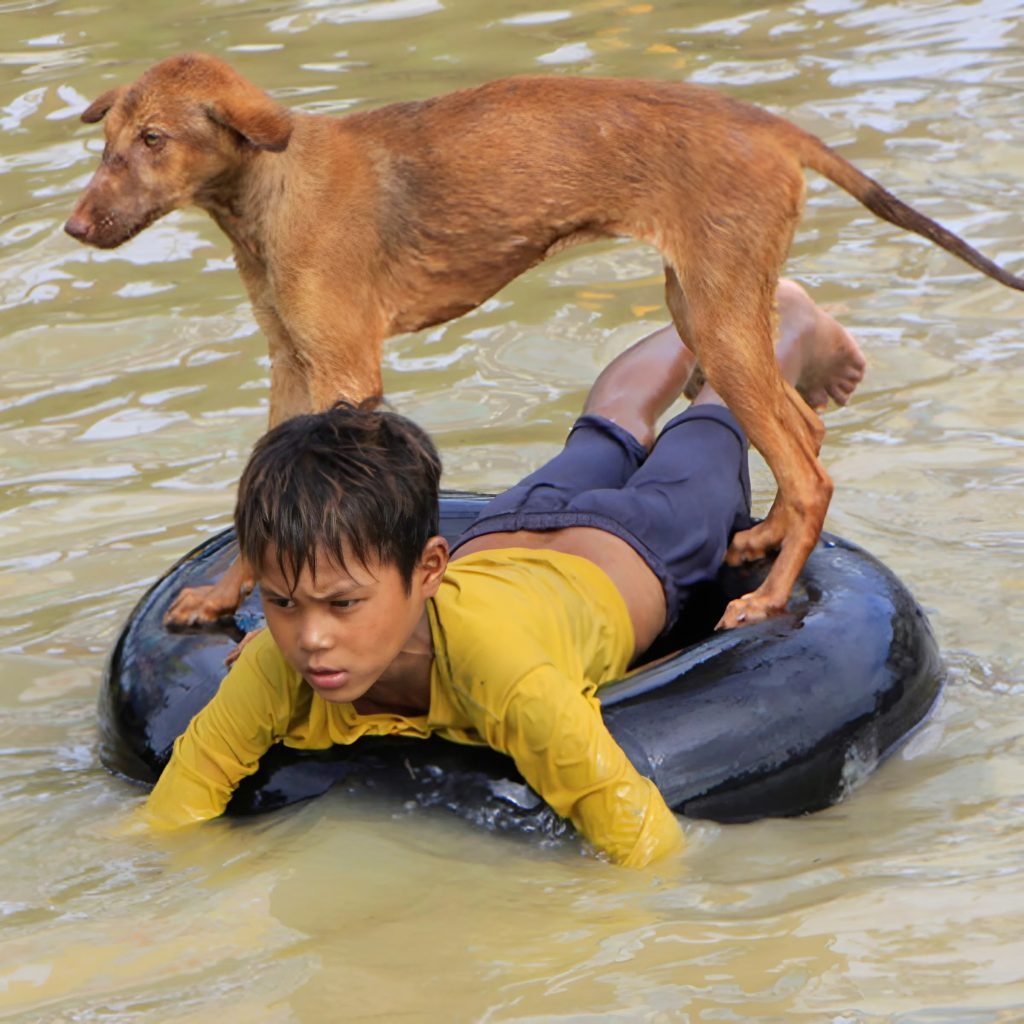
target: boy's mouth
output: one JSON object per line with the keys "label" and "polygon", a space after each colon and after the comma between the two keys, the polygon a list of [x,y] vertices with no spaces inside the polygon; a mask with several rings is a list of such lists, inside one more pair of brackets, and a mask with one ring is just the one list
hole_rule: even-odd
{"label": "boy's mouth", "polygon": [[331,669],[325,668],[315,669],[310,667],[303,673],[304,677],[310,685],[317,689],[329,690],[341,688],[350,680],[349,671],[342,669]]}

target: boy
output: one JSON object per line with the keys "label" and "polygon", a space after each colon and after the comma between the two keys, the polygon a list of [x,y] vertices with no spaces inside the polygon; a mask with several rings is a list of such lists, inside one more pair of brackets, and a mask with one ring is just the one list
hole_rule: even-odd
{"label": "boy", "polygon": [[[601,373],[562,452],[511,490],[495,498],[450,552],[437,531],[438,456],[426,433],[396,413],[346,405],[284,422],[258,442],[240,483],[235,520],[242,554],[257,572],[268,629],[248,643],[212,701],[189,725],[146,806],[151,821],[171,827],[220,815],[236,786],[275,741],[313,750],[371,735],[441,735],[456,742],[488,745],[512,756],[525,779],[602,853],[623,865],[642,866],[681,846],[681,828],[653,784],[635,770],[603,725],[596,690],[619,676],[684,612],[690,587],[716,574],[733,531],[747,524],[750,497],[744,434],[706,384],[687,411],[669,421],[655,440],[655,422],[684,388],[695,359],[670,327],[637,343]],[[779,369],[813,407],[846,402],[864,374],[864,359],[855,341],[796,286],[784,281],[779,288]]]}

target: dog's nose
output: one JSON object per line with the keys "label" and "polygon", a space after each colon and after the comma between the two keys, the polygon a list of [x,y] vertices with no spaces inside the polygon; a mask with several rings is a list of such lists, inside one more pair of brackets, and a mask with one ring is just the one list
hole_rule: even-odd
{"label": "dog's nose", "polygon": [[79,241],[86,241],[91,228],[90,222],[85,218],[79,215],[73,215],[65,222],[64,229],[67,234]]}

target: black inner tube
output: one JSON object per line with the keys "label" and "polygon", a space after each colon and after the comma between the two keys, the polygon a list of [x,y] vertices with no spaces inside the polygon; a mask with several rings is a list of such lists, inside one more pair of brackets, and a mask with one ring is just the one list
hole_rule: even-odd
{"label": "black inner tube", "polygon": [[[785,616],[721,634],[710,632],[728,600],[757,586],[769,564],[723,570],[688,609],[683,626],[646,665],[599,691],[607,724],[634,764],[657,783],[671,807],[689,816],[731,822],[806,813],[834,804],[921,723],[940,692],[945,669],[925,614],[893,573],[861,548],[825,534],[804,569]],[[116,774],[151,785],[168,759],[173,741],[214,693],[224,673],[223,659],[240,635],[263,622],[256,594],[221,629],[172,634],[162,626],[162,616],[180,588],[212,581],[224,571],[236,552],[233,531],[227,529],[188,554],[151,588],[132,613],[110,657],[99,703],[101,761]],[[311,753],[276,746],[262,760],[259,770],[239,786],[228,809],[233,814],[253,814],[312,797],[337,784],[422,806],[441,806],[488,827],[556,835],[567,828],[523,782],[510,759],[491,750],[430,739],[363,738],[352,746]],[[442,530],[452,541],[474,520],[488,496],[449,493],[442,496]]]}

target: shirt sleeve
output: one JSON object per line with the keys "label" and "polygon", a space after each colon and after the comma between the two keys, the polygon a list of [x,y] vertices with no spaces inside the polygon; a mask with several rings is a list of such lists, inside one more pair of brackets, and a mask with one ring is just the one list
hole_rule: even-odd
{"label": "shirt sleeve", "polygon": [[580,833],[615,862],[632,867],[642,867],[683,846],[682,828],[652,781],[638,773],[604,724],[599,703],[555,668],[545,665],[532,670],[506,691],[504,708],[482,722],[489,744],[511,755],[526,780],[559,815],[569,818]]}
{"label": "shirt sleeve", "polygon": [[283,734],[290,704],[287,688],[277,674],[265,672],[259,655],[268,644],[254,641],[247,645],[211,700],[192,720],[184,733],[175,741],[171,757],[144,806],[143,818],[156,828],[172,829],[222,815],[239,781],[256,771],[261,757]]}

